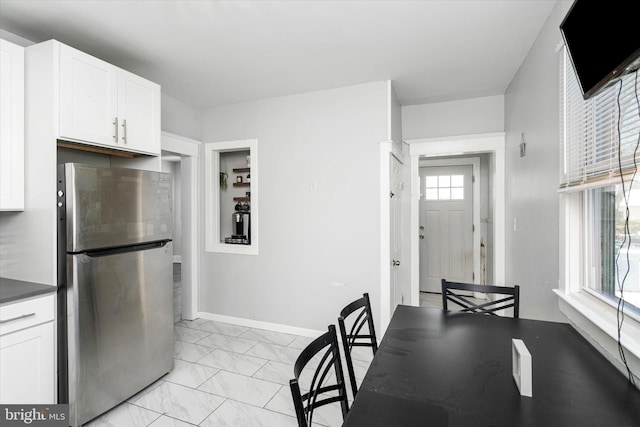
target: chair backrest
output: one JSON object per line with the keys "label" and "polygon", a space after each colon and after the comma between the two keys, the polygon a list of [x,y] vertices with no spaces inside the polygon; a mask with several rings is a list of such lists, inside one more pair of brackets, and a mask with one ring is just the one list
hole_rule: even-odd
{"label": "chair backrest", "polygon": [[[351,353],[354,347],[371,347],[374,356],[378,349],[370,302],[368,293],[364,293],[362,298],[357,299],[342,309],[338,320],[350,382],[354,398],[357,393],[357,386]],[[349,330],[347,333],[347,323],[350,323]],[[368,326],[363,331],[364,325]],[[346,319],[351,316],[349,320]]]}
{"label": "chair backrest", "polygon": [[[348,407],[346,386],[342,369],[340,354],[335,325],[329,325],[328,331],[310,343],[300,354],[294,365],[294,379],[290,379],[290,387],[299,427],[308,427],[312,425],[314,409],[331,403],[340,402],[343,418],[347,415]],[[308,388],[308,392],[302,394],[299,381],[303,370],[313,358],[315,370]],[[330,371],[333,366],[335,374],[335,383],[328,384],[327,380],[331,379]],[[319,359],[315,368],[316,355]],[[302,385],[306,387],[307,383]]]}
{"label": "chair backrest", "polygon": [[[502,310],[508,308],[513,308],[513,318],[519,318],[519,286],[510,287],[502,286],[472,284],[466,283],[452,282],[442,279],[442,295],[443,309],[448,311],[448,300],[464,308],[460,311],[466,312],[496,315],[496,311]],[[490,294],[498,294],[502,296],[495,299],[480,303],[473,302],[469,297],[454,291],[469,291]]]}

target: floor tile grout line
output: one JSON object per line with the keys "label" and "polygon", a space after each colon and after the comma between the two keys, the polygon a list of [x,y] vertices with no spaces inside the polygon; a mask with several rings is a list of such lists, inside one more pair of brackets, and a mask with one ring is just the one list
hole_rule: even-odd
{"label": "floor tile grout line", "polygon": [[[287,416],[295,419],[295,416],[282,412],[276,411],[272,409],[268,408],[266,408],[266,406],[277,394],[277,393],[269,399],[269,402],[263,406],[259,406],[251,403],[245,402],[236,399],[228,398],[224,398],[226,399],[224,403],[227,401],[232,401],[238,403],[267,411],[278,414]],[[218,410],[222,405],[222,404],[217,408],[212,413]],[[280,391],[279,389],[278,392]]]}
{"label": "floor tile grout line", "polygon": [[[177,326],[205,332],[214,333],[222,335],[241,338],[244,334],[248,332],[253,330],[258,331],[264,331],[270,333],[289,336],[294,337],[289,343],[285,344],[279,344],[275,342],[269,341],[270,343],[278,345],[288,346],[292,343],[299,337],[305,337],[303,336],[293,334],[266,329],[259,328],[247,327],[231,323],[222,322],[210,320],[205,319],[204,322],[210,322],[238,327],[247,328],[246,330],[242,332],[238,335],[232,335],[226,334],[220,331],[209,331],[204,329],[200,329],[198,325],[194,326],[180,325],[176,324]],[[180,321],[183,322],[189,322],[188,321]]]}
{"label": "floor tile grout line", "polygon": [[[195,425],[200,426],[204,422],[219,409],[226,403],[229,399],[225,397],[220,396],[218,397],[222,397],[224,400],[213,410],[206,416],[197,424]],[[218,396],[217,395],[210,393],[208,393],[216,396]]]}
{"label": "floor tile grout line", "polygon": [[128,401],[124,401],[119,405],[116,406],[93,420],[92,421],[96,420],[105,414],[119,407],[124,404],[128,404],[144,410],[150,412],[157,414],[158,416],[151,421],[147,426],[153,423],[159,419],[161,417],[166,414],[165,412],[161,413],[160,413],[156,411]]}

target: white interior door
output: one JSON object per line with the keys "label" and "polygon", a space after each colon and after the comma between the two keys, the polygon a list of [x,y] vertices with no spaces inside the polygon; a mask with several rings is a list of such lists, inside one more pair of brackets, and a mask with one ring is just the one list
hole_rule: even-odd
{"label": "white interior door", "polygon": [[420,291],[429,292],[441,292],[441,279],[473,283],[473,193],[472,189],[473,169],[471,165],[424,167],[420,169],[421,192],[420,207]]}
{"label": "white interior door", "polygon": [[399,277],[401,260],[401,193],[403,189],[402,174],[402,165],[398,159],[394,156],[390,154],[390,186],[391,190],[390,199],[390,241],[391,267],[390,279],[391,291],[390,293],[391,311],[392,314],[396,306],[403,303],[403,295],[401,281]]}

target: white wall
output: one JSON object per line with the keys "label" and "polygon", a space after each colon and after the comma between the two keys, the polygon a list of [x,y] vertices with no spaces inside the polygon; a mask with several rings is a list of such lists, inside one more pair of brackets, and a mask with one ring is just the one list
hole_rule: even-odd
{"label": "white wall", "polygon": [[[558,195],[559,147],[559,86],[558,55],[555,50],[561,39],[559,26],[570,5],[571,1],[559,1],[542,30],[528,55],[505,94],[506,162],[506,219],[507,223],[506,246],[506,281],[521,285],[521,317],[548,320],[562,320],[557,305],[557,299],[551,290],[558,287],[559,267]],[[521,158],[519,152],[522,132],[527,144],[527,155]],[[517,231],[512,230],[515,218]]]}
{"label": "white wall", "polygon": [[162,93],[161,100],[161,127],[163,131],[200,141],[202,134],[202,110],[191,106],[181,101]]}
{"label": "white wall", "polygon": [[389,122],[388,127],[389,135],[388,140],[393,141],[401,152],[402,150],[402,108],[393,89],[392,82],[389,82]]}
{"label": "white wall", "polygon": [[0,38],[5,39],[3,40],[9,41],[20,46],[26,47],[31,45],[34,43],[33,42],[27,39],[13,33],[12,33],[0,28]]}
{"label": "white wall", "polygon": [[[504,131],[504,96],[491,96],[486,97],[428,104],[402,106],[402,136],[405,140],[491,133]],[[486,273],[487,283],[494,283],[493,258],[494,251],[493,238],[493,213],[491,209],[492,203],[481,204],[481,229],[484,240],[486,255]],[[492,182],[492,175],[488,172],[493,170],[493,156],[489,154],[479,155],[477,153],[472,156],[481,157],[481,199],[488,201],[493,201]],[[408,229],[409,216],[405,221],[403,240],[408,243],[402,247],[410,254],[410,234],[412,230]],[[411,207],[409,201],[402,206],[410,216]],[[411,179],[408,164],[406,170],[405,182]],[[411,267],[410,259],[407,255],[407,267]]]}
{"label": "white wall", "polygon": [[504,96],[491,96],[486,97],[419,105],[408,105],[402,107],[402,136],[405,140],[437,137],[504,132]]}
{"label": "white wall", "polygon": [[[379,307],[380,284],[379,169],[379,143],[388,137],[388,92],[386,82],[374,82],[350,87],[212,108],[203,112],[203,142],[215,142],[257,138],[260,166],[259,182],[260,188],[260,238],[259,256],[202,252],[201,262],[200,310],[205,312],[324,331],[329,323],[336,323],[339,309],[365,292],[370,293],[374,310]],[[317,181],[317,192],[311,192],[311,181]],[[330,286],[332,282],[344,283],[343,287]]]}

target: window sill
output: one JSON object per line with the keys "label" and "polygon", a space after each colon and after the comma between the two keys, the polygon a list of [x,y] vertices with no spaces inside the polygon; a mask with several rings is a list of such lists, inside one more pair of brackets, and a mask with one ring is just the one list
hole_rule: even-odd
{"label": "window sill", "polygon": [[256,244],[246,245],[228,244],[222,243],[217,244],[211,244],[207,246],[206,251],[211,252],[232,254],[253,255],[258,255],[258,249]]}
{"label": "window sill", "polygon": [[[592,296],[583,292],[577,293],[565,293],[559,290],[554,290],[558,297],[559,309],[569,320],[579,333],[583,336],[626,376],[627,372],[620,358],[617,341],[618,337],[618,331],[616,313],[616,309]],[[627,314],[624,319],[621,335],[621,342],[624,349],[627,362],[636,378],[636,383],[640,382],[640,334],[640,323]]]}

